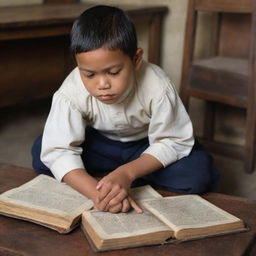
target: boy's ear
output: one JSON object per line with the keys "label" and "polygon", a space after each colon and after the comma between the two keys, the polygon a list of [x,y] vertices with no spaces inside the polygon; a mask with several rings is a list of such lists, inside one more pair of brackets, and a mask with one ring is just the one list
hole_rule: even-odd
{"label": "boy's ear", "polygon": [[133,60],[135,68],[135,70],[139,70],[142,64],[143,58],[143,49],[141,48],[137,48],[137,50]]}

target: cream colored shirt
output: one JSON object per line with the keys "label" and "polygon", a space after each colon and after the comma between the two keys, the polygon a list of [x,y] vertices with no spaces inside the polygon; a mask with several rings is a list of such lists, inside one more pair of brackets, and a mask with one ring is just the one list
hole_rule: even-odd
{"label": "cream colored shirt", "polygon": [[53,173],[56,178],[61,181],[64,175],[70,171],[77,168],[85,168],[81,158],[82,149],[79,145],[84,142],[85,134],[85,126],[92,126],[102,134],[111,139],[125,142],[138,140],[148,136],[150,145],[144,152],[153,156],[166,166],[189,154],[194,143],[192,124],[188,115],[174,87],[166,75],[158,66],[144,62],[142,67],[136,74],[136,82],[125,98],[120,103],[112,104],[104,104],[89,94],[82,82],[78,68],[75,68],[65,80],[60,88],[54,95],[51,108],[44,130],[42,144],[41,158],[44,163]]}

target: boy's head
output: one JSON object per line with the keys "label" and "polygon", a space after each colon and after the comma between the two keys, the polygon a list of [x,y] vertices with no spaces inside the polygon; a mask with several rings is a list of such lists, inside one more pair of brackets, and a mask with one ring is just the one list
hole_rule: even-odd
{"label": "boy's head", "polygon": [[96,6],[84,12],[74,23],[71,34],[71,49],[76,58],[77,63],[82,81],[88,92],[94,97],[106,104],[112,104],[120,102],[129,94],[135,83],[135,70],[139,69],[141,65],[143,52],[141,48],[137,48],[137,42],[135,29],[133,24],[127,15],[121,10],[115,7],[101,6]]}
{"label": "boy's head", "polygon": [[74,55],[84,52],[86,52],[101,48],[105,48],[109,50],[121,50],[124,54],[128,55],[132,60],[136,54],[137,48],[137,42],[136,31],[133,23],[131,20],[121,9],[114,7],[100,5],[91,8],[82,13],[74,23],[72,28],[71,35],[71,50]]}

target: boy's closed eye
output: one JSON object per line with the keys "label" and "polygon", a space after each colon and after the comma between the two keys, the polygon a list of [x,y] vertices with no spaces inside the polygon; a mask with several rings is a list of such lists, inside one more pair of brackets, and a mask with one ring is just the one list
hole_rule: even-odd
{"label": "boy's closed eye", "polygon": [[121,70],[117,70],[119,71],[109,71],[108,74],[114,76],[118,75],[119,74]]}
{"label": "boy's closed eye", "polygon": [[[116,76],[121,73],[119,72],[122,70],[117,70],[119,71],[107,71],[107,74],[112,76]],[[95,75],[95,73],[91,72],[87,73],[84,74],[86,78],[93,78]]]}
{"label": "boy's closed eye", "polygon": [[92,73],[87,73],[83,75],[87,76],[85,77],[87,78],[91,78],[96,74]]}

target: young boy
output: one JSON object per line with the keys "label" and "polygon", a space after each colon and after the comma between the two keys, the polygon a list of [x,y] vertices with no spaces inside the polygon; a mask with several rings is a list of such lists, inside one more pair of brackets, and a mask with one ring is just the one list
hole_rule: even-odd
{"label": "young boy", "polygon": [[[32,149],[33,166],[37,173],[53,174],[60,181],[65,182],[83,194],[92,199],[98,210],[114,212],[126,212],[133,207],[138,213],[143,211],[129,195],[130,186],[145,184],[151,184],[171,191],[183,193],[201,193],[211,190],[217,181],[217,173],[213,166],[211,156],[194,142],[192,124],[181,102],[175,89],[163,71],[157,66],[142,60],[143,50],[137,47],[136,33],[133,24],[127,15],[120,9],[107,6],[96,6],[84,12],[74,23],[71,33],[71,49],[76,58],[77,66],[70,74],[59,89],[54,95],[50,112],[44,130],[43,137],[39,137],[35,142]],[[104,177],[99,181],[94,177],[99,175]]]}

